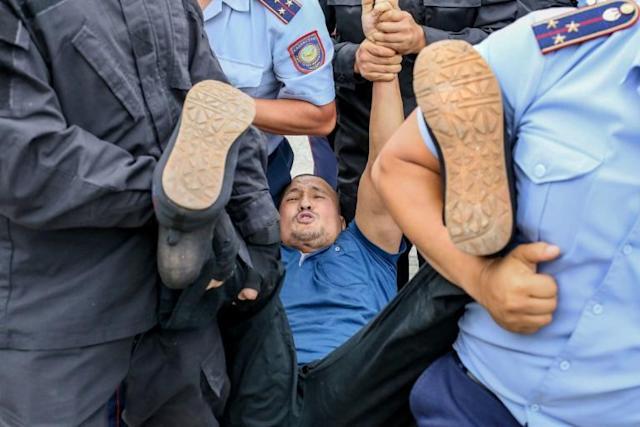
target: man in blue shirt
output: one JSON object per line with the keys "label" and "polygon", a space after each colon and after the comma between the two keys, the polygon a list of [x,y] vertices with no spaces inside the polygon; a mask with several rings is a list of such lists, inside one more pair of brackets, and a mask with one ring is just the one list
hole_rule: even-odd
{"label": "man in blue shirt", "polygon": [[[413,422],[408,407],[408,392],[426,363],[447,350],[456,334],[455,320],[466,301],[465,296],[441,278],[431,287],[421,286],[424,280],[436,275],[426,267],[396,296],[396,259],[403,249],[401,232],[372,186],[370,168],[366,168],[361,182],[355,220],[347,225],[340,213],[337,192],[321,178],[310,175],[297,176],[286,189],[280,204],[282,259],[286,271],[280,294],[261,292],[257,301],[263,305],[248,318],[234,315],[234,310],[252,310],[253,301],[236,301],[235,307],[222,312],[222,327],[231,383],[231,389],[223,424],[241,426],[268,425],[272,426],[315,425],[321,420],[328,425],[402,425]],[[370,150],[370,164],[374,160],[383,144],[404,119],[399,85],[396,77],[390,82],[374,82]],[[256,272],[264,271],[263,267],[254,265]],[[425,340],[431,342],[432,346],[421,346]],[[228,281],[222,287],[235,285]]]}
{"label": "man in blue shirt", "polygon": [[[640,373],[640,301],[638,249],[640,234],[639,216],[640,148],[637,144],[640,133],[640,28],[635,0],[602,2],[584,9],[533,13],[489,38],[475,49],[450,42],[425,52],[418,74],[429,69],[434,77],[446,70],[447,78],[425,77],[417,88],[421,110],[414,113],[387,145],[374,171],[377,186],[400,225],[425,256],[445,276],[461,286],[477,301],[469,304],[460,322],[460,333],[454,347],[456,352],[436,361],[416,383],[411,402],[419,425],[582,425],[630,426],[640,424]],[[442,199],[436,147],[452,143],[462,150],[457,164],[444,152],[448,185],[467,171],[464,166],[496,140],[504,110],[506,138],[512,145],[517,196],[517,245],[505,256],[484,259],[461,252],[452,242],[441,220]],[[429,99],[434,92],[446,101],[435,107]],[[397,192],[398,183],[411,187],[411,192]],[[527,69],[515,69],[513,65],[527,62]],[[445,135],[443,123],[456,130]]]}
{"label": "man in blue shirt", "polygon": [[327,135],[332,131],[336,120],[334,83],[331,62],[333,55],[333,44],[324,24],[324,15],[317,1],[281,0],[200,0],[204,15],[206,31],[212,48],[231,84],[256,99],[256,114],[253,124],[267,134],[269,161],[267,172],[271,194],[276,201],[291,179],[290,172],[293,160],[293,152],[283,135]]}

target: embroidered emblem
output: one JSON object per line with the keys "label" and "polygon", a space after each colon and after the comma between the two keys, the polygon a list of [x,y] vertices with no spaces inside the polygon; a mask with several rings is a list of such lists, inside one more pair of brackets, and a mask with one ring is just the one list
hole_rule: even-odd
{"label": "embroidered emblem", "polygon": [[565,14],[534,24],[533,29],[536,39],[543,54],[548,53],[572,45],[607,35],[635,24],[639,15],[639,10],[634,0],[612,0],[603,2],[598,2],[591,6],[580,8]]}
{"label": "embroidered emblem", "polygon": [[258,0],[264,6],[271,12],[281,21],[285,24],[288,24],[295,16],[300,10],[303,6],[296,0]]}
{"label": "embroidered emblem", "polygon": [[296,69],[305,74],[309,73],[321,67],[325,62],[325,50],[317,31],[314,31],[303,36],[291,44],[288,48],[289,53]]}

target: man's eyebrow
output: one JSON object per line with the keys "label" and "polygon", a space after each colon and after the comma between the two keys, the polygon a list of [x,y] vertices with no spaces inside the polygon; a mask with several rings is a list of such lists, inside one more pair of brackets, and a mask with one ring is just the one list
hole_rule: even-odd
{"label": "man's eyebrow", "polygon": [[295,192],[297,193],[301,193],[302,191],[302,190],[296,187],[292,188],[290,188],[290,189],[286,191],[285,196]]}

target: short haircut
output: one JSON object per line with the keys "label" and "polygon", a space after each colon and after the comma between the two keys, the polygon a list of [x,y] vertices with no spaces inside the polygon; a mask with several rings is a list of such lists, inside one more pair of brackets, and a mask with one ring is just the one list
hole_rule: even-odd
{"label": "short haircut", "polygon": [[304,174],[299,174],[292,178],[291,182],[287,185],[280,195],[280,199],[278,203],[278,207],[280,207],[284,199],[284,195],[289,191],[291,187],[294,183],[296,179],[300,178],[309,177],[317,178],[323,181],[328,187],[331,191],[330,195],[331,194],[338,207],[339,214],[341,210],[340,208],[340,204],[338,195],[336,191],[333,187],[327,180],[320,176],[314,174],[306,173],[302,173]]}

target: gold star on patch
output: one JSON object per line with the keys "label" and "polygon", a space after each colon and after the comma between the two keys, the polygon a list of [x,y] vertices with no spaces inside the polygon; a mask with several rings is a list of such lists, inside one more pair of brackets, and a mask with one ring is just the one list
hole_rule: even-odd
{"label": "gold star on patch", "polygon": [[575,21],[571,21],[570,23],[565,25],[566,28],[568,33],[574,32],[578,32],[580,25],[580,23],[576,23]]}
{"label": "gold star on patch", "polygon": [[284,15],[285,14],[285,10],[284,8],[280,8],[278,11],[278,12],[280,15]]}
{"label": "gold star on patch", "polygon": [[567,37],[561,34],[557,34],[554,38],[554,45],[560,44],[564,42],[566,38]]}
{"label": "gold star on patch", "polygon": [[552,19],[547,22],[547,29],[553,29],[557,28],[558,20]]}

